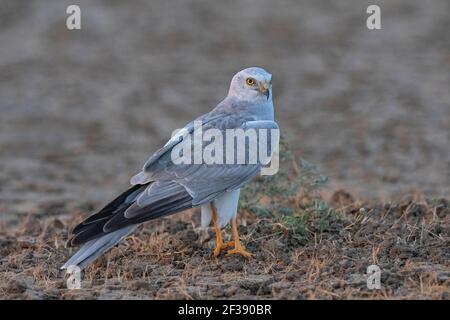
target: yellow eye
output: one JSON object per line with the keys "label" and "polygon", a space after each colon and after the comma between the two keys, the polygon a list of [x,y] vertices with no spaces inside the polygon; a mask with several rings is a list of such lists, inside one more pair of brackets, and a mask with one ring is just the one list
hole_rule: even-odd
{"label": "yellow eye", "polygon": [[255,81],[253,78],[247,78],[246,81],[247,85],[251,86],[254,85]]}

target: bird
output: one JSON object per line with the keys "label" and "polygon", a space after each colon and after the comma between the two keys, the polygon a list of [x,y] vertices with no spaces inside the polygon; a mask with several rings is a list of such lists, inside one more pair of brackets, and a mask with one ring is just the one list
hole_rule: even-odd
{"label": "bird", "polygon": [[[232,77],[227,96],[209,112],[188,123],[184,128],[170,138],[167,143],[148,158],[141,171],[132,177],[130,181],[131,187],[105,206],[99,211],[75,226],[67,243],[68,247],[82,246],[60,269],[67,269],[74,266],[84,268],[132,232],[142,223],[197,207],[201,208],[201,227],[208,227],[212,222],[216,235],[216,246],[213,253],[214,257],[218,257],[222,251],[227,249],[227,255],[238,254],[248,259],[253,256],[240,241],[237,222],[237,213],[241,187],[258,175],[266,163],[251,163],[248,159],[242,163],[202,163],[191,162],[175,163],[174,158],[175,150],[195,135],[199,122],[203,131],[213,129],[221,133],[231,129],[264,129],[275,133],[280,129],[274,119],[274,109],[272,95],[272,74],[260,67],[250,67],[240,71]],[[229,223],[231,223],[232,241],[223,242],[222,229]],[[269,162],[279,140],[269,140]],[[239,152],[234,147],[233,152]]]}

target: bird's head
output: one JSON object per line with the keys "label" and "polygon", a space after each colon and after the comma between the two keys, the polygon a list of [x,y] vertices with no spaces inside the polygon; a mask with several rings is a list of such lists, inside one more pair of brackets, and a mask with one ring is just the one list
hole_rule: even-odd
{"label": "bird's head", "polygon": [[228,95],[244,100],[257,100],[262,99],[267,100],[272,99],[272,75],[265,70],[261,68],[257,67],[250,67],[252,68],[247,68],[237,73],[233,78],[230,85],[229,93]]}

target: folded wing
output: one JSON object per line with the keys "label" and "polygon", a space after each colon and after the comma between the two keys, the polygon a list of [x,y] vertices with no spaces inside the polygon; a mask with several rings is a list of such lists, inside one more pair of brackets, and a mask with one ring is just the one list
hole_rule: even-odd
{"label": "folded wing", "polygon": [[[171,157],[171,151],[188,135],[193,135],[194,125],[189,124],[183,134],[169,141],[166,146],[157,151],[146,163],[142,171],[132,178],[134,185],[97,213],[91,216],[77,226],[73,231],[74,235],[69,242],[70,245],[79,245],[117,230],[204,204],[213,200],[224,193],[237,189],[257,175],[261,168],[261,163],[249,164],[173,164]],[[224,133],[226,129],[241,128],[259,128],[273,129],[278,127],[274,121],[256,121],[242,114],[238,116],[229,113],[203,117],[203,131],[213,127]]]}

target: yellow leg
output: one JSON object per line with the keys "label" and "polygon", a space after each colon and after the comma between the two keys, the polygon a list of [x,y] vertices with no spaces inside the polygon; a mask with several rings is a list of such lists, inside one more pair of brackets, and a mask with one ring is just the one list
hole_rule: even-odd
{"label": "yellow leg", "polygon": [[236,218],[231,219],[232,228],[232,232],[234,243],[234,248],[235,249],[229,250],[227,254],[239,254],[246,258],[251,258],[251,253],[249,253],[241,243],[239,237],[237,226]]}
{"label": "yellow leg", "polygon": [[222,249],[224,249],[229,248],[229,247],[234,245],[234,242],[230,242],[224,243],[222,237],[221,230],[218,224],[218,219],[216,210],[212,203],[211,202],[210,206],[212,213],[212,220],[216,234],[216,247],[214,251],[214,257],[217,257],[220,253]]}

